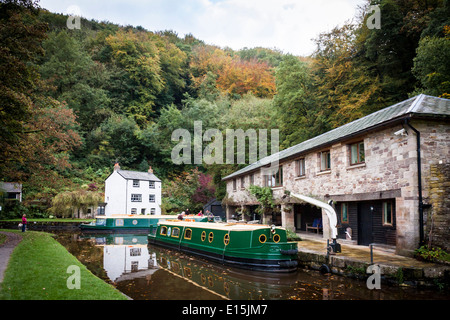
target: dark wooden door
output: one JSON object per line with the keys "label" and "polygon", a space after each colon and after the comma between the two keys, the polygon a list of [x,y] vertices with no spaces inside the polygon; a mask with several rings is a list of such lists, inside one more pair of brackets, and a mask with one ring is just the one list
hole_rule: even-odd
{"label": "dark wooden door", "polygon": [[372,204],[368,202],[362,202],[358,204],[358,245],[368,245],[373,242],[373,229],[372,216],[372,212],[371,208],[373,208]]}

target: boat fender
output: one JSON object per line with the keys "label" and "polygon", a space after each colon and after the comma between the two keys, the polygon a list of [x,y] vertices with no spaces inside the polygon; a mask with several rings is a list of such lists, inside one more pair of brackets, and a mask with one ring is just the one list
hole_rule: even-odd
{"label": "boat fender", "polygon": [[280,261],[279,264],[281,267],[285,267],[290,268],[299,266],[298,265],[298,261],[296,260],[293,260],[289,261]]}
{"label": "boat fender", "polygon": [[289,250],[280,250],[281,254],[286,255],[294,255],[298,254],[298,249],[291,249]]}
{"label": "boat fender", "polygon": [[331,270],[328,265],[324,264],[322,264],[322,265],[319,269],[319,271],[323,274],[331,273]]}

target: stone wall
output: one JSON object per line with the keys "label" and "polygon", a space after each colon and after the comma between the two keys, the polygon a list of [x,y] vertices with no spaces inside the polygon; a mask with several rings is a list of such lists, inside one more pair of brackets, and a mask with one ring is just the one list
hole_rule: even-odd
{"label": "stone wall", "polygon": [[438,246],[450,253],[450,163],[438,163],[430,166],[430,172],[428,188],[428,192],[429,204],[431,204],[431,208],[427,210],[426,229],[426,235],[427,241],[430,241],[432,247]]}

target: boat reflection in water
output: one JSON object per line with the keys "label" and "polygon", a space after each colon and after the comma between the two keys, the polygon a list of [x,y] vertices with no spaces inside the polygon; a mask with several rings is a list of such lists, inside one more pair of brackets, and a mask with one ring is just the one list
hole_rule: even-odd
{"label": "boat reflection in water", "polygon": [[447,295],[443,295],[433,291],[410,288],[383,286],[381,290],[368,290],[365,282],[329,274],[324,275],[317,271],[298,270],[298,272],[279,274],[249,271],[221,265],[177,251],[147,244],[147,235],[125,234],[70,234],[65,237],[60,237],[59,241],[96,275],[111,283],[119,290],[133,299],[158,300],[178,300],[249,299],[253,300],[266,299],[299,299],[303,300],[342,299],[366,299],[370,300],[389,299],[446,299]]}
{"label": "boat reflection in water", "polygon": [[[283,293],[283,288],[288,291],[291,284],[295,283],[295,278],[290,275],[277,274],[272,276],[265,273],[252,272],[251,276],[243,270],[227,268],[202,259],[196,258],[168,249],[147,245],[147,235],[119,234],[102,234],[100,235],[86,235],[81,237],[95,242],[96,246],[103,246],[103,267],[109,279],[123,292],[134,299],[147,299],[151,298],[172,299],[286,299]],[[173,284],[170,289],[166,287],[168,281]],[[170,293],[174,288],[176,292]],[[166,291],[163,295],[160,291]],[[166,284],[161,287],[162,282]]]}

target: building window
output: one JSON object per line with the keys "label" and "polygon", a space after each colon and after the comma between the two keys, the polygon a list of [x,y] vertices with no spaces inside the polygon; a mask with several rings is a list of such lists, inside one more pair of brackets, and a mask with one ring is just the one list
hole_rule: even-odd
{"label": "building window", "polygon": [[154,194],[150,194],[149,197],[149,202],[151,203],[155,203],[155,195]]}
{"label": "building window", "polygon": [[131,194],[131,202],[142,202],[142,195],[140,194]]}
{"label": "building window", "polygon": [[130,256],[141,256],[141,248],[130,248]]}
{"label": "building window", "polygon": [[153,215],[155,215],[156,211],[155,208],[151,208],[150,210],[150,214]]}
{"label": "building window", "polygon": [[240,181],[241,179],[241,189],[244,189],[245,187],[245,177],[241,177]]}
{"label": "building window", "polygon": [[140,185],[140,181],[138,180],[133,180],[133,187],[139,187]]}
{"label": "building window", "polygon": [[390,201],[385,201],[387,202],[383,202],[382,207],[383,225],[384,226],[392,226],[393,224],[393,209],[392,202]]}
{"label": "building window", "polygon": [[249,183],[250,185],[254,185],[254,174],[250,174],[250,176],[249,181],[250,179]]}
{"label": "building window", "polygon": [[237,183],[236,184],[236,179],[233,179],[233,191],[236,191]]}
{"label": "building window", "polygon": [[283,173],[282,166],[280,166],[277,171],[277,172],[271,175],[265,175],[264,178],[264,185],[270,187],[275,187],[282,186],[283,184]]}
{"label": "building window", "polygon": [[342,203],[341,206],[341,223],[348,223],[348,204],[346,203]]}
{"label": "building window", "polygon": [[363,163],[365,162],[364,142],[360,141],[362,142],[360,142],[353,144],[350,145],[350,163],[351,165]]}
{"label": "building window", "polygon": [[151,189],[155,189],[155,181],[149,181],[149,188]]}
{"label": "building window", "polygon": [[328,150],[326,151],[320,152],[320,171],[325,171],[330,170],[331,166],[330,167],[331,158],[330,151]]}
{"label": "building window", "polygon": [[145,215],[146,209],[145,208],[141,208],[141,215]]}
{"label": "building window", "polygon": [[131,208],[131,214],[137,214],[137,208]]}
{"label": "building window", "polygon": [[305,176],[305,159],[303,158],[295,161],[296,169],[296,176],[299,177]]}

